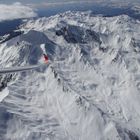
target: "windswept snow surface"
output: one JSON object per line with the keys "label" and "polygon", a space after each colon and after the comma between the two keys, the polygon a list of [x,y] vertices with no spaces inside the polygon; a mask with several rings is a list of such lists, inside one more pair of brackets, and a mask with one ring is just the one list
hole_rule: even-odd
{"label": "windswept snow surface", "polygon": [[66,13],[47,18],[41,18],[36,20],[32,20],[22,27],[25,33],[0,45],[0,66],[13,66],[29,64],[38,64],[42,59],[42,55],[43,53],[40,47],[45,43],[46,52],[51,60],[51,63],[48,68],[44,68],[37,70],[16,74],[13,79],[1,93],[2,95],[6,92],[7,97],[1,102],[0,109],[0,140],[140,140],[140,38],[140,21],[137,21],[125,15],[114,17],[100,17],[91,15],[89,12],[66,12]]}

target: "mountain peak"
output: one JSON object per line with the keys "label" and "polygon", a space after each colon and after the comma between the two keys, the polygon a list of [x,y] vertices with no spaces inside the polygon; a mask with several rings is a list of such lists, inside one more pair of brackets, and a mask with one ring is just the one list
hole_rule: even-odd
{"label": "mountain peak", "polygon": [[[139,37],[140,33],[140,22],[124,15],[113,17],[94,16],[88,12],[68,12],[47,18],[41,18],[36,20],[32,20],[20,28],[25,33],[2,44],[1,43],[0,54],[0,63],[4,65],[8,66],[10,62],[14,65],[19,64],[29,64],[38,63],[43,52],[39,49],[42,43],[51,61],[50,65],[42,71],[37,70],[30,72],[22,73],[17,76],[13,83],[7,86],[8,93],[9,95],[3,100],[4,112],[6,108],[9,115],[5,129],[8,130],[2,135],[8,139],[21,139],[21,132],[26,140],[32,139],[39,140],[48,138],[49,139],[70,139],[93,140],[93,138],[97,140],[104,139],[128,139],[128,140],[140,138],[139,128],[140,128],[139,108],[140,104],[139,102],[140,98],[139,92],[140,88],[140,70],[139,65],[140,56],[139,52],[140,42]],[[30,61],[30,58],[35,58],[36,61]],[[31,46],[32,50],[28,50]],[[18,40],[19,44],[16,44]]]}

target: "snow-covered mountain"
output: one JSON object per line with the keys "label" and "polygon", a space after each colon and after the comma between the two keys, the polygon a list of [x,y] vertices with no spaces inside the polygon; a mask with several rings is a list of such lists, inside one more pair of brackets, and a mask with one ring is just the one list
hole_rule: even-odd
{"label": "snow-covered mountain", "polygon": [[1,100],[0,109],[0,140],[140,140],[140,38],[140,21],[131,18],[125,15],[114,17],[108,17],[94,16],[87,12],[66,12],[66,13],[47,18],[42,18],[35,20],[31,20],[20,28],[25,33],[11,39],[0,45],[0,67],[31,65],[41,63],[43,53],[40,47],[41,44],[45,44],[51,63],[48,67],[21,73],[10,75],[2,75],[0,81],[5,83],[0,93]]}

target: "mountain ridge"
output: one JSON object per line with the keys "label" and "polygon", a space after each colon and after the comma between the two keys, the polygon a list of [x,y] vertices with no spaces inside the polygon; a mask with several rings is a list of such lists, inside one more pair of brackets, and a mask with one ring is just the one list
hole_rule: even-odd
{"label": "mountain ridge", "polygon": [[[16,140],[20,139],[23,140],[63,140],[61,139],[75,140],[79,139],[84,140],[91,140],[94,138],[95,140],[108,139],[120,140],[121,139],[136,140],[140,138],[139,131],[139,101],[140,97],[139,92],[139,74],[140,70],[139,65],[140,60],[139,49],[140,39],[139,41],[140,22],[124,15],[115,17],[100,17],[91,15],[89,12],[69,12],[71,11],[48,18],[42,18],[35,20],[31,20],[21,27],[21,31],[25,31],[23,35],[19,36],[18,45],[16,39],[13,40],[11,45],[11,40],[1,44],[0,55],[0,64],[4,66],[8,66],[12,57],[14,63],[10,62],[12,66],[18,65],[32,64],[32,62],[39,63],[41,59],[42,52],[39,46],[45,41],[36,36],[42,34],[46,41],[46,51],[51,58],[51,62],[50,66],[42,71],[31,71],[18,74],[13,82],[7,86],[8,96],[0,103],[2,104],[1,108],[7,109],[10,117],[4,121],[6,132],[1,136],[6,140],[11,139]],[[33,56],[36,61],[34,61],[29,58]],[[6,55],[10,57],[5,60]],[[33,41],[38,42],[37,44]],[[35,41],[33,36],[35,36]]]}

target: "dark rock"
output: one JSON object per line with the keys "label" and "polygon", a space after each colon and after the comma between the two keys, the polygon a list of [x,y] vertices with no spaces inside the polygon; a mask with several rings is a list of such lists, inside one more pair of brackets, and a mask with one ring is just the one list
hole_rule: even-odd
{"label": "dark rock", "polygon": [[61,28],[56,31],[56,35],[61,36],[63,36],[65,40],[69,43],[82,43],[84,44],[90,41],[94,41],[99,43],[100,45],[101,43],[101,41],[99,36],[98,33],[97,33],[94,31],[87,29],[77,26],[72,25],[69,25],[65,26]]}

